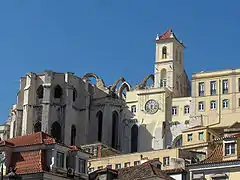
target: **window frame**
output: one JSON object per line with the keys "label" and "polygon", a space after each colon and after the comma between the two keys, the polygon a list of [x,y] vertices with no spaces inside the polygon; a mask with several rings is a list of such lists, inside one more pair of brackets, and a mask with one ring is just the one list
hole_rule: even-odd
{"label": "window frame", "polygon": [[185,105],[184,108],[184,114],[189,114],[190,112],[190,106],[189,105]]}
{"label": "window frame", "polygon": [[222,90],[223,92],[221,93],[226,94],[227,94],[229,89],[229,86],[228,79],[224,79],[223,81],[222,79]]}
{"label": "window frame", "polygon": [[134,166],[136,166],[140,164],[140,161],[134,161]]}
{"label": "window frame", "polygon": [[198,84],[198,88],[199,96],[204,96],[205,92],[205,83],[203,82],[199,82]]}
{"label": "window frame", "polygon": [[57,150],[56,157],[56,166],[59,168],[64,168],[65,154],[64,152],[58,151]]}
{"label": "window frame", "polygon": [[[116,165],[115,163],[115,169],[120,169],[121,167],[121,163],[117,163]],[[118,166],[119,166],[119,167],[118,168]]]}
{"label": "window frame", "polygon": [[224,109],[228,109],[229,107],[229,100],[227,99],[223,99],[222,104],[222,108]]}
{"label": "window frame", "polygon": [[210,94],[213,95],[211,96],[216,95],[217,83],[214,79],[213,81],[210,81]]}
{"label": "window frame", "polygon": [[170,165],[170,157],[168,156],[164,157],[163,158],[163,166],[165,167]]}
{"label": "window frame", "polygon": [[[203,141],[204,139],[204,132],[199,132],[198,135],[198,140],[199,140]],[[201,137],[202,137],[202,138],[201,139]]]}
{"label": "window frame", "polygon": [[[217,104],[216,100],[211,100],[210,103],[210,109],[212,110],[216,110],[217,108]],[[213,104],[215,104],[214,106],[213,108]]]}
{"label": "window frame", "polygon": [[[199,103],[198,101],[198,111],[204,111],[204,101],[200,101]],[[201,109],[200,107],[201,104]]]}
{"label": "window frame", "polygon": [[[191,133],[189,134],[187,134],[187,141],[189,142],[193,140],[193,134]],[[189,138],[190,137],[192,138]]]}
{"label": "window frame", "polygon": [[177,112],[178,110],[177,106],[172,106],[172,115],[175,116],[179,113]]}
{"label": "window frame", "polygon": [[[235,155],[236,153],[236,146],[235,148],[236,142],[226,142],[225,145],[225,154],[226,156],[231,155]],[[228,153],[226,152],[229,151]]]}
{"label": "window frame", "polygon": [[[131,163],[129,162],[125,162],[124,165],[124,167],[131,167],[130,166]],[[129,166],[127,166],[127,165],[128,165]]]}
{"label": "window frame", "polygon": [[131,107],[131,111],[132,113],[136,113],[137,109],[136,105],[132,105]]}

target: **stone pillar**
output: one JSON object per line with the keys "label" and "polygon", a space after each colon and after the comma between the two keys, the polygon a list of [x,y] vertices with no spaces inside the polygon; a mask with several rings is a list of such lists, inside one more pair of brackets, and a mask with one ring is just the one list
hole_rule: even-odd
{"label": "stone pillar", "polygon": [[103,117],[103,121],[102,128],[103,126],[102,133],[102,142],[107,145],[111,147],[112,139],[112,113],[111,108],[109,104],[107,104],[104,106]]}
{"label": "stone pillar", "polygon": [[46,133],[49,134],[50,134],[51,129],[49,127],[51,126],[50,121],[50,111],[51,95],[51,84],[43,84],[44,92],[44,94],[42,102],[42,107],[43,105],[42,112],[41,129],[41,131]]}

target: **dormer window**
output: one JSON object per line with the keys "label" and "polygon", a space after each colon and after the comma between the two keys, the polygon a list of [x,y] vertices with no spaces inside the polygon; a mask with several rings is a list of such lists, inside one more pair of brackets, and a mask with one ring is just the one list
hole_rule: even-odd
{"label": "dormer window", "polygon": [[56,166],[62,168],[64,168],[64,153],[60,152],[57,152],[56,162]]}
{"label": "dormer window", "polygon": [[162,49],[162,59],[166,59],[167,57],[167,47],[165,45]]}
{"label": "dormer window", "polygon": [[235,154],[235,143],[225,143],[225,155],[231,155]]}

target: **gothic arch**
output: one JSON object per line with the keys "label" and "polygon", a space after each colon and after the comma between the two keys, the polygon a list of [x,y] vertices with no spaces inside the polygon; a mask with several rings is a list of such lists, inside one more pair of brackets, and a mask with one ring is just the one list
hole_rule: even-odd
{"label": "gothic arch", "polygon": [[172,147],[181,147],[182,145],[182,134],[179,135],[174,139],[172,143]]}
{"label": "gothic arch", "polygon": [[62,89],[60,85],[56,85],[54,89],[54,98],[61,98],[62,94]]}
{"label": "gothic arch", "polygon": [[160,75],[162,77],[160,77],[161,79],[160,82],[161,80],[160,85],[162,87],[166,87],[167,83],[167,72],[165,68],[161,69]]}
{"label": "gothic arch", "polygon": [[138,126],[135,124],[134,124],[131,129],[131,153],[137,152],[138,146]]}
{"label": "gothic arch", "polygon": [[51,129],[51,136],[57,140],[58,142],[61,141],[61,125],[56,121],[52,124]]}
{"label": "gothic arch", "polygon": [[102,140],[102,129],[103,119],[103,115],[102,111],[98,111],[96,115],[97,120],[98,124],[98,141],[101,142]]}
{"label": "gothic arch", "polygon": [[42,85],[40,85],[37,90],[37,96],[40,100],[41,99],[43,98],[44,90]]}
{"label": "gothic arch", "polygon": [[83,78],[85,79],[92,78],[90,77],[97,79],[95,80],[100,79],[95,73],[88,73],[84,75]]}
{"label": "gothic arch", "polygon": [[76,126],[73,124],[71,127],[71,145],[76,145]]}
{"label": "gothic arch", "polygon": [[125,80],[123,77],[120,77],[119,79],[115,81],[115,82],[111,88],[112,91],[115,91],[117,86],[121,81],[122,83],[126,81]]}
{"label": "gothic arch", "polygon": [[162,59],[166,59],[167,57],[167,48],[168,47],[164,46],[162,48]]}
{"label": "gothic arch", "polygon": [[117,149],[118,149],[118,141],[119,125],[119,116],[117,112],[118,111],[113,111],[112,114],[112,148]]}
{"label": "gothic arch", "polygon": [[154,75],[153,74],[149,74],[149,75],[145,77],[141,83],[139,85],[140,88],[142,88],[146,87],[146,84],[149,79],[151,79],[154,85]]}
{"label": "gothic arch", "polygon": [[132,86],[128,85],[130,84],[125,81],[120,85],[119,90],[119,97],[123,99],[124,99],[124,92],[123,94],[124,90],[129,91],[130,91],[131,87]]}
{"label": "gothic arch", "polygon": [[34,132],[40,132],[41,130],[41,122],[38,121],[34,126]]}
{"label": "gothic arch", "polygon": [[72,97],[73,102],[75,102],[77,98],[77,92],[75,88],[73,88],[73,92]]}

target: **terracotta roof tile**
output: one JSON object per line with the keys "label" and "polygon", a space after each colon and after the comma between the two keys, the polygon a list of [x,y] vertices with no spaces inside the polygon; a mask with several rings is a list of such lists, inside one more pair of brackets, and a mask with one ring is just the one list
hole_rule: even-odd
{"label": "terracotta roof tile", "polygon": [[172,30],[170,27],[168,30],[159,37],[159,40],[163,40],[170,39],[171,38]]}
{"label": "terracotta roof tile", "polygon": [[119,169],[118,172],[118,178],[121,179],[136,179],[134,180],[140,179],[152,177],[158,177],[162,178],[166,180],[172,180],[174,179],[170,177],[166,174],[160,169],[150,164],[144,164],[140,165],[126,168]]}
{"label": "terracotta roof tile", "polygon": [[222,162],[223,160],[223,146],[222,144],[218,144],[215,149],[211,152],[207,158],[200,162],[200,164],[211,163]]}
{"label": "terracotta roof tile", "polygon": [[37,132],[37,133],[28,134],[23,136],[18,136],[14,138],[13,138],[3,141],[0,142],[0,145],[9,145],[17,147],[18,146],[26,146],[40,144],[52,144],[56,143],[55,139],[45,133],[41,132]]}
{"label": "terracotta roof tile", "polygon": [[24,174],[33,173],[42,172],[47,169],[46,168],[44,161],[45,157],[43,151],[41,150],[35,150],[37,151],[19,152],[14,152],[12,155],[11,167],[13,167],[16,169],[16,173],[19,174]]}
{"label": "terracotta roof tile", "polygon": [[180,173],[187,172],[182,168],[177,168],[173,169],[163,170],[166,174],[171,174]]}

